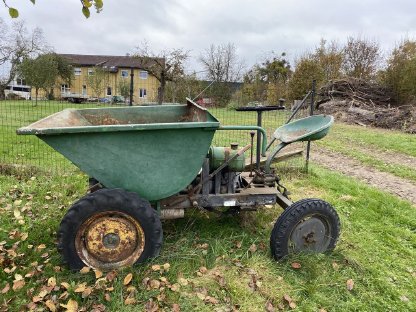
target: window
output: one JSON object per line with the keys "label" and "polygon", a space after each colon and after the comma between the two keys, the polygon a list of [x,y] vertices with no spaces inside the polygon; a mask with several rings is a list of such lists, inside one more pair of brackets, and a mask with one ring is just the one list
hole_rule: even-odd
{"label": "window", "polygon": [[109,96],[113,95],[112,94],[112,88],[111,87],[107,87],[107,91],[106,95]]}
{"label": "window", "polygon": [[140,71],[140,79],[147,79],[148,77],[148,72],[146,71]]}
{"label": "window", "polygon": [[128,71],[126,70],[121,70],[121,77],[123,78],[127,78],[129,75]]}
{"label": "window", "polygon": [[16,78],[16,85],[25,85],[26,84],[25,80],[20,78]]}
{"label": "window", "polygon": [[94,70],[91,68],[89,68],[88,71],[88,76],[90,76],[94,75]]}
{"label": "window", "polygon": [[74,68],[74,75],[76,76],[80,76],[82,72],[82,69],[80,68]]}
{"label": "window", "polygon": [[62,84],[61,87],[61,93],[63,94],[70,93],[70,90],[69,85],[65,84]]}
{"label": "window", "polygon": [[88,86],[84,85],[82,87],[82,93],[83,95],[87,95],[87,87]]}
{"label": "window", "polygon": [[139,98],[146,98],[147,93],[146,90],[147,89],[142,89],[141,87],[139,90]]}

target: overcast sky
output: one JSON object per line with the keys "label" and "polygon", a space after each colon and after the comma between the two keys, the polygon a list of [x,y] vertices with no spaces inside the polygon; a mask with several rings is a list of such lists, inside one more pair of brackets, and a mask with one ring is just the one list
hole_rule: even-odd
{"label": "overcast sky", "polygon": [[[331,0],[284,0],[149,0],[104,0],[104,10],[99,14],[92,13],[88,20],[83,17],[79,0],[37,0],[36,5],[32,5],[29,0],[8,0],[9,4],[18,8],[20,12],[20,19],[24,19],[30,28],[37,26],[43,29],[47,41],[59,53],[124,55],[132,51],[142,40],[147,40],[154,50],[169,48],[183,48],[191,51],[191,56],[195,59],[211,44],[234,43],[238,50],[239,56],[244,59],[248,68],[260,60],[262,56],[272,51],[279,53],[285,51],[292,62],[305,51],[312,50],[319,42],[320,38],[345,42],[347,36],[361,36],[379,41],[382,48],[387,51],[403,38],[416,38],[416,0],[347,0],[341,1]],[[0,17],[9,22],[7,10],[0,7]],[[197,62],[191,61],[189,65],[198,71]]]}

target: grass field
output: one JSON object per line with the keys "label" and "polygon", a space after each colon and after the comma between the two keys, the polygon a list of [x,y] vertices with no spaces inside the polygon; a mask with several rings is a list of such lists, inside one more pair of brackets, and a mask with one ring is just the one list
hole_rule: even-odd
{"label": "grass field", "polygon": [[[416,311],[416,208],[408,202],[331,171],[313,165],[308,175],[299,170],[291,174],[282,173],[283,182],[292,192],[294,200],[305,198],[321,198],[333,204],[341,217],[342,231],[337,248],[330,254],[293,256],[281,262],[272,261],[269,249],[269,236],[274,222],[282,210],[276,206],[234,217],[221,217],[196,211],[189,211],[184,219],[163,222],[164,244],[160,256],[147,264],[100,276],[100,272],[71,272],[63,265],[55,247],[57,230],[60,220],[72,203],[85,194],[87,177],[75,170],[52,174],[42,171],[4,174],[0,176],[0,310],[19,311],[31,308],[48,310],[76,308],[87,311],[143,311],[157,311],[157,307],[168,311],[205,311],[273,311],[284,310],[309,311]],[[379,131],[337,124],[323,146],[339,151],[343,140],[402,154],[413,155],[414,137],[386,131],[381,139]],[[242,124],[239,115],[220,110],[213,114],[225,114],[229,123]],[[21,122],[37,120],[39,116],[28,118],[28,112]],[[11,148],[15,141],[8,139],[2,143]],[[255,123],[255,115],[246,115],[247,121]],[[273,127],[275,121],[266,119],[267,127]],[[218,138],[220,144],[233,137]],[[58,161],[53,155],[49,164]],[[241,134],[240,139],[246,139],[248,134]],[[2,119],[2,127],[8,122]]]}

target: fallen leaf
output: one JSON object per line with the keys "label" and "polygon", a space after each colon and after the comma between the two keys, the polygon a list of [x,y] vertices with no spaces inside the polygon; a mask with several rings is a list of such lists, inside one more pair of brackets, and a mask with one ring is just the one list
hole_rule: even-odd
{"label": "fallen leaf", "polygon": [[175,303],[172,305],[172,311],[175,312],[180,312],[180,308],[179,304]]}
{"label": "fallen leaf", "polygon": [[209,271],[208,270],[206,267],[200,267],[199,270],[200,273],[205,274]]}
{"label": "fallen leaf", "polygon": [[107,302],[110,302],[111,301],[111,297],[109,293],[105,293],[104,298]]}
{"label": "fallen leaf", "polygon": [[90,272],[91,268],[86,266],[84,266],[79,272],[82,274],[86,274]]}
{"label": "fallen leaf", "polygon": [[184,278],[179,278],[178,281],[179,284],[183,286],[187,286],[188,284],[188,280]]}
{"label": "fallen leaf", "polygon": [[354,287],[354,281],[352,279],[348,279],[346,283],[347,289],[347,290],[352,291],[352,290]]}
{"label": "fallen leaf", "polygon": [[131,297],[127,297],[124,302],[124,304],[129,305],[135,304],[136,303],[136,299]]}
{"label": "fallen leaf", "polygon": [[47,300],[45,303],[45,304],[47,307],[51,312],[55,312],[56,310],[56,306],[51,300]]}
{"label": "fallen leaf", "polygon": [[152,289],[158,289],[160,286],[160,282],[157,280],[150,280],[149,285]]}
{"label": "fallen leaf", "polygon": [[293,262],[292,264],[291,262],[291,267],[294,269],[300,269],[301,268],[301,264],[297,262]]}
{"label": "fallen leaf", "polygon": [[160,271],[161,268],[160,265],[152,265],[151,268],[153,271]]}
{"label": "fallen leaf", "polygon": [[84,291],[83,291],[81,296],[83,297],[81,298],[85,298],[87,297],[92,293],[93,289],[92,287],[87,287],[87,289],[86,287]]}
{"label": "fallen leaf", "polygon": [[252,253],[256,252],[257,251],[257,247],[254,243],[249,247],[249,251]]}
{"label": "fallen leaf", "polygon": [[206,296],[204,300],[207,304],[208,303],[215,305],[219,303],[218,299],[215,298],[210,296]]}
{"label": "fallen leaf", "polygon": [[41,250],[46,248],[46,245],[44,244],[40,244],[40,245],[36,247],[38,248],[36,249]]}
{"label": "fallen leaf", "polygon": [[180,289],[180,285],[176,283],[172,285],[171,285],[170,289],[175,292],[178,292]]}
{"label": "fallen leaf", "polygon": [[131,273],[127,274],[123,281],[123,285],[127,286],[125,285],[127,285],[132,281],[133,275],[134,274]]}
{"label": "fallen leaf", "polygon": [[163,268],[165,271],[169,271],[170,267],[170,264],[169,263],[165,263],[163,266]]}
{"label": "fallen leaf", "polygon": [[295,309],[297,307],[296,303],[292,301],[292,302],[289,303],[289,307],[292,309]]}
{"label": "fallen leaf", "polygon": [[70,284],[66,282],[61,282],[61,284],[60,285],[67,290],[70,288]]}
{"label": "fallen leaf", "polygon": [[159,311],[159,307],[158,304],[151,299],[150,300],[146,302],[145,307],[145,311],[148,312],[155,312]]}
{"label": "fallen leaf", "polygon": [[109,282],[113,281],[117,276],[119,274],[115,271],[111,271],[107,273],[106,278]]}
{"label": "fallen leaf", "polygon": [[265,308],[267,312],[275,312],[275,309],[271,301],[270,300],[266,302]]}
{"label": "fallen leaf", "polygon": [[409,302],[409,298],[403,295],[403,296],[400,297],[400,300],[404,302]]}
{"label": "fallen leaf", "polygon": [[21,236],[21,241],[25,241],[28,237],[28,233],[22,233]]}
{"label": "fallen leaf", "polygon": [[3,289],[1,291],[2,295],[3,294],[7,293],[10,289],[10,285],[8,282]]}
{"label": "fallen leaf", "polygon": [[20,289],[25,285],[25,281],[23,280],[16,280],[18,281],[14,281],[13,284],[12,289],[15,291]]}
{"label": "fallen leaf", "polygon": [[95,277],[97,279],[102,277],[103,276],[103,272],[97,269],[94,269]]}
{"label": "fallen leaf", "polygon": [[15,281],[18,281],[23,280],[23,276],[19,274],[15,274]]}
{"label": "fallen leaf", "polygon": [[56,285],[56,278],[54,277],[50,277],[48,280],[47,285],[51,287],[55,287]]}
{"label": "fallen leaf", "polygon": [[84,283],[78,284],[75,289],[74,292],[76,293],[80,293],[84,292],[86,288],[86,284],[87,284],[85,281]]}
{"label": "fallen leaf", "polygon": [[77,312],[78,308],[78,304],[77,301],[73,300],[74,299],[69,299],[66,305],[62,304],[59,305],[64,308],[65,308],[67,312]]}
{"label": "fallen leaf", "polygon": [[235,244],[235,245],[239,250],[242,246],[242,241],[237,241]]}

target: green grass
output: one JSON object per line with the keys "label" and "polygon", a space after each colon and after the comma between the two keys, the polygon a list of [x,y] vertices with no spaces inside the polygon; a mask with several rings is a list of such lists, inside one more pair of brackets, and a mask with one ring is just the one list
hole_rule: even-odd
{"label": "green grass", "polygon": [[[415,265],[416,253],[416,209],[406,202],[366,186],[353,180],[314,166],[310,175],[299,174],[285,181],[292,191],[295,200],[306,197],[320,197],[332,203],[340,215],[342,226],[342,232],[339,244],[334,253],[323,255],[296,256],[278,263],[272,260],[268,246],[270,232],[274,221],[281,212],[280,208],[275,207],[237,217],[220,217],[202,214],[198,211],[190,211],[184,219],[164,222],[164,244],[161,255],[150,263],[121,271],[113,282],[107,282],[107,288],[111,286],[115,290],[95,289],[86,299],[74,291],[77,285],[84,282],[93,287],[96,282],[93,272],[84,275],[71,272],[61,263],[61,259],[55,248],[56,233],[60,220],[71,203],[82,196],[86,188],[86,177],[80,174],[57,176],[38,175],[34,178],[10,176],[0,176],[0,212],[2,216],[0,236],[1,247],[0,254],[0,290],[9,282],[10,286],[18,273],[23,276],[39,266],[36,275],[24,278],[26,285],[17,291],[10,290],[1,296],[8,302],[10,310],[21,310],[39,293],[50,277],[55,277],[58,285],[62,282],[69,282],[71,286],[66,298],[58,299],[64,292],[63,288],[55,289],[36,305],[43,308],[45,301],[55,294],[57,303],[66,304],[71,298],[90,311],[94,304],[104,304],[109,311],[140,311],[151,297],[156,303],[159,295],[159,305],[168,311],[177,302],[183,311],[211,311],[215,308],[238,307],[240,311],[263,311],[268,300],[276,307],[280,304],[289,309],[283,298],[286,293],[295,301],[299,311],[316,311],[323,307],[329,311],[408,311],[416,309],[416,269]],[[169,289],[147,289],[142,282],[144,278],[159,279],[164,277],[169,284],[177,283],[181,277],[189,283],[176,292]],[[130,272],[134,274],[132,284],[136,289],[134,305],[124,305],[127,294],[127,287],[123,285],[123,278]],[[170,270],[164,273],[152,271],[151,265],[170,263]],[[202,292],[218,300],[217,304],[206,303],[196,295]],[[253,290],[248,286],[254,275],[259,284],[258,290]],[[354,281],[353,291],[347,291],[346,282],[349,278]],[[209,271],[198,277],[196,273],[202,265]],[[16,209],[22,212],[24,223],[16,219]],[[16,233],[28,233],[28,239],[21,241]],[[292,269],[291,262],[298,262],[303,266],[298,270]],[[111,295],[111,301],[107,303],[103,298],[105,291]],[[253,243],[258,247],[253,254],[248,250]],[[3,269],[14,267],[15,271],[8,274]],[[47,247],[39,251],[36,247],[44,243]],[[208,248],[199,248],[206,243]],[[14,248],[14,253],[5,251]]]}
{"label": "green grass", "polygon": [[413,134],[407,134],[399,131],[382,129],[361,127],[361,126],[348,125],[337,122],[331,130],[329,137],[335,140],[341,140],[345,142],[349,142],[349,145],[354,145],[356,144],[373,146],[382,150],[387,150],[397,152],[416,157],[416,136]]}

